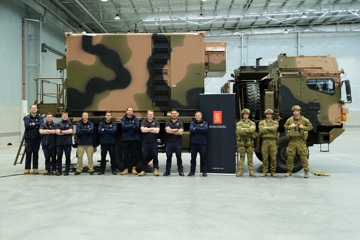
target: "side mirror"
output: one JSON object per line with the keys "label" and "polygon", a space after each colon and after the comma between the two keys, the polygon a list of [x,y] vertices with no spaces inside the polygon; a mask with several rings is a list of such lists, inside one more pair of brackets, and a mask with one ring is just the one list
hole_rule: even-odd
{"label": "side mirror", "polygon": [[346,96],[347,102],[348,103],[352,103],[351,89],[350,82],[349,80],[343,80],[341,84],[341,86],[345,83]]}

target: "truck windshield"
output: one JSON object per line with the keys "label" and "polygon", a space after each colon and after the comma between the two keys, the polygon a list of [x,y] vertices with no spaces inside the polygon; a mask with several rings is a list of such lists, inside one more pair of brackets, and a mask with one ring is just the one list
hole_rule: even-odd
{"label": "truck windshield", "polygon": [[335,92],[335,85],[333,79],[308,79],[307,84],[308,87],[313,90],[328,94],[333,95]]}

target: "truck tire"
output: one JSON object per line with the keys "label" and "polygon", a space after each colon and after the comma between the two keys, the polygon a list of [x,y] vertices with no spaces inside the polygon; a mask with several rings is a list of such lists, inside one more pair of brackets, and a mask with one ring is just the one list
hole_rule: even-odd
{"label": "truck tire", "polygon": [[[278,149],[277,158],[277,167],[276,171],[280,173],[284,173],[287,172],[287,165],[286,167],[287,158],[286,149],[288,145],[288,140],[284,135],[282,136],[281,136],[277,142]],[[301,160],[300,159],[299,155],[296,154],[294,161],[294,167],[292,173],[297,172],[301,170],[302,168]]]}
{"label": "truck tire", "polygon": [[115,151],[115,159],[117,167],[117,168],[119,171],[123,171],[124,169],[124,165],[123,161],[124,157],[122,147],[122,143],[121,138],[117,137]]}
{"label": "truck tire", "polygon": [[245,97],[246,105],[245,107],[250,109],[251,111],[250,119],[260,119],[261,117],[261,104],[260,93],[260,89],[258,84],[247,84],[246,86],[246,90]]}

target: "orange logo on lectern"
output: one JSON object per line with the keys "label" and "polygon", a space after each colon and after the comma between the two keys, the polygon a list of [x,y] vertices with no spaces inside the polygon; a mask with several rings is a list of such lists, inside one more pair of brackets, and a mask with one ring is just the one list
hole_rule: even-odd
{"label": "orange logo on lectern", "polygon": [[213,124],[222,124],[222,111],[213,111]]}

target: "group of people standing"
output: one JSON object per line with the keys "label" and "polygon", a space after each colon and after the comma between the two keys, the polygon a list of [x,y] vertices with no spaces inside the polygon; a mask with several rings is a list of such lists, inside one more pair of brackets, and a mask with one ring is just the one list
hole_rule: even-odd
{"label": "group of people standing", "polygon": [[[33,174],[39,174],[38,165],[38,153],[41,142],[45,160],[45,170],[42,172],[45,176],[50,174],[59,176],[62,175],[62,157],[65,152],[65,168],[64,175],[68,177],[70,169],[73,129],[73,125],[66,112],[62,113],[61,121],[57,123],[53,123],[53,115],[48,113],[45,118],[45,122],[39,113],[36,105],[30,106],[30,113],[24,117],[25,132],[24,136],[25,142],[26,160],[24,174],[30,174],[31,166],[31,161],[33,161]],[[125,115],[121,120],[122,136],[121,134],[123,161],[124,165],[120,175],[132,174],[142,176],[146,175],[146,170],[150,161],[153,160],[153,172],[155,176],[159,176],[158,145],[158,135],[160,131],[160,124],[154,117],[154,111],[150,110],[147,111],[147,117],[139,125],[139,120],[133,113],[133,108],[128,108]],[[83,112],[81,121],[76,124],[77,160],[75,175],[80,175],[83,171],[83,158],[85,151],[88,159],[88,171],[90,175],[94,175],[93,152],[94,154],[94,141],[93,137],[96,130],[93,123],[89,119],[88,112]],[[175,110],[171,110],[171,120],[166,122],[165,129],[167,137],[166,148],[166,169],[163,176],[167,176],[171,174],[172,156],[174,152],[176,156],[178,171],[180,176],[184,176],[184,170],[181,155],[182,144],[181,143],[181,137],[184,131],[184,126],[181,120],[178,119],[179,113]],[[117,124],[112,118],[111,112],[106,112],[104,120],[100,122],[97,130],[100,137],[101,153],[100,170],[97,175],[105,174],[106,164],[106,157],[109,152],[110,158],[110,165],[112,174],[116,176],[118,167],[115,158],[115,151]],[[203,120],[201,112],[196,112],[194,121],[190,124],[191,152],[191,169],[188,176],[195,176],[197,152],[200,156],[203,177],[207,176],[206,155],[206,135],[208,128],[207,122]],[[141,135],[143,160],[139,165],[136,161]]]}
{"label": "group of people standing", "polygon": [[[251,111],[248,109],[243,109],[241,113],[242,119],[236,124],[237,141],[238,151],[240,154],[240,160],[238,160],[238,166],[236,176],[239,177],[243,175],[244,164],[245,160],[245,154],[247,155],[248,167],[250,176],[255,177],[253,162],[254,144],[254,140],[258,134],[261,139],[261,151],[263,163],[261,177],[266,177],[268,173],[269,159],[270,157],[270,171],[272,177],[276,177],[276,167],[277,141],[279,137],[278,127],[279,128],[278,122],[273,119],[273,109],[266,109],[264,113],[265,115],[265,119],[259,122],[259,134],[256,133],[256,126],[254,122],[249,119]],[[304,178],[309,178],[308,150],[306,140],[308,136],[308,132],[312,130],[312,125],[309,120],[300,115],[301,107],[295,104],[290,111],[294,112],[292,117],[288,118],[284,126],[286,138],[290,141],[286,150],[287,156],[287,172],[284,177],[291,176],[294,164],[294,159],[297,153],[299,155],[304,169]]]}

